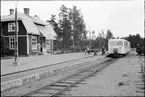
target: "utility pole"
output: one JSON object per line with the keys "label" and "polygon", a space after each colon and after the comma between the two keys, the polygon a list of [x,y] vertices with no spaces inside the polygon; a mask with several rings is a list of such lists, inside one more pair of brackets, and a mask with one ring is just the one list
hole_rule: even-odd
{"label": "utility pole", "polygon": [[17,16],[17,2],[16,0],[15,7],[15,50],[14,54],[15,52],[14,57],[15,57],[14,60],[14,65],[18,66],[20,63],[18,61],[18,27],[17,23],[18,25]]}
{"label": "utility pole", "polygon": [[90,41],[90,51],[91,49],[91,31],[89,31],[89,35]]}

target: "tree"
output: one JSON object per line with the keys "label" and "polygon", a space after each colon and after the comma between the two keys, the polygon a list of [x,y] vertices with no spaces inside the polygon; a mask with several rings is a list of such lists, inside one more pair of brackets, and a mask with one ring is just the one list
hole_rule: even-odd
{"label": "tree", "polygon": [[59,16],[59,23],[62,35],[61,33],[62,37],[63,41],[62,39],[63,42],[63,48],[68,49],[69,45],[69,42],[71,38],[71,23],[68,17],[69,16],[68,13],[69,15],[68,8],[66,6],[62,5],[60,8],[61,13],[60,11]]}
{"label": "tree", "polygon": [[51,14],[51,17],[49,21],[47,19],[47,23],[48,21],[49,23],[53,28],[57,35],[57,39],[60,39],[62,37],[61,32],[61,31],[57,22],[56,21],[56,15]]}
{"label": "tree", "polygon": [[133,48],[137,48],[136,47],[138,44],[143,47],[144,45],[144,40],[139,34],[133,35],[130,34],[130,35],[126,37],[122,37],[122,38],[127,40],[131,43],[131,47]]}
{"label": "tree", "polygon": [[67,49],[71,46],[73,45],[73,47],[82,47],[83,43],[83,42],[86,38],[87,31],[86,30],[86,26],[82,15],[79,9],[78,10],[76,6],[71,7],[73,8],[68,8],[64,5],[61,5],[59,15],[58,13],[59,19],[57,23],[56,20],[56,15],[51,15],[50,21],[48,21],[53,27],[57,35],[57,39],[62,39],[63,48]]}
{"label": "tree", "polygon": [[80,46],[81,45],[82,47],[82,39],[86,38],[86,25],[85,25],[83,17],[79,9],[78,10],[76,6],[73,6],[72,10],[70,7],[69,11],[70,9],[69,14],[69,18],[71,22],[72,32],[72,41],[73,39],[72,43],[73,41],[73,46]]}
{"label": "tree", "polygon": [[1,49],[0,54],[1,52],[1,56],[5,56],[4,55],[8,50],[9,46],[8,48],[8,43],[7,42],[3,36],[3,32],[2,25],[1,23],[1,36],[0,34],[1,42],[1,46],[0,44]]}
{"label": "tree", "polygon": [[112,32],[109,30],[107,30],[106,37],[107,40],[111,39],[113,36]]}
{"label": "tree", "polygon": [[112,38],[113,38],[113,33],[109,30],[108,29],[106,35],[102,29],[102,32],[100,33],[98,33],[98,35],[95,41],[95,47],[100,48],[103,46],[106,46],[104,47],[108,48],[108,40]]}
{"label": "tree", "polygon": [[102,32],[98,34],[98,37],[96,39],[96,43],[98,46],[96,47],[101,48],[102,46],[106,46],[107,43],[106,42],[104,31],[102,29]]}

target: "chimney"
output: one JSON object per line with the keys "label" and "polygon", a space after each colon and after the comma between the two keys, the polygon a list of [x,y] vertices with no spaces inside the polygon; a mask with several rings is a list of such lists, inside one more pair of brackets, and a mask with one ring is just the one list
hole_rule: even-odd
{"label": "chimney", "polygon": [[10,15],[14,14],[14,9],[9,9],[10,13]]}
{"label": "chimney", "polygon": [[36,15],[34,15],[34,17],[39,17]]}
{"label": "chimney", "polygon": [[29,15],[29,8],[24,8],[24,14]]}

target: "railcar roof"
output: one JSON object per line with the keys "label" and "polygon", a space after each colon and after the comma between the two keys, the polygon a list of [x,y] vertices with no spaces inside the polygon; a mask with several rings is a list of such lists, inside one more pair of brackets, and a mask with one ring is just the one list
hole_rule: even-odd
{"label": "railcar roof", "polygon": [[126,41],[128,40],[122,39],[111,39],[108,41]]}

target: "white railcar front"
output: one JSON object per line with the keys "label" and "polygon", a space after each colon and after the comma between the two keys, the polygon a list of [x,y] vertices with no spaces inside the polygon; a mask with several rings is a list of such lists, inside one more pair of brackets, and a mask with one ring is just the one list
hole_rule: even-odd
{"label": "white railcar front", "polygon": [[108,42],[108,54],[127,54],[130,50],[130,42],[126,41],[128,40],[122,39],[110,39]]}

